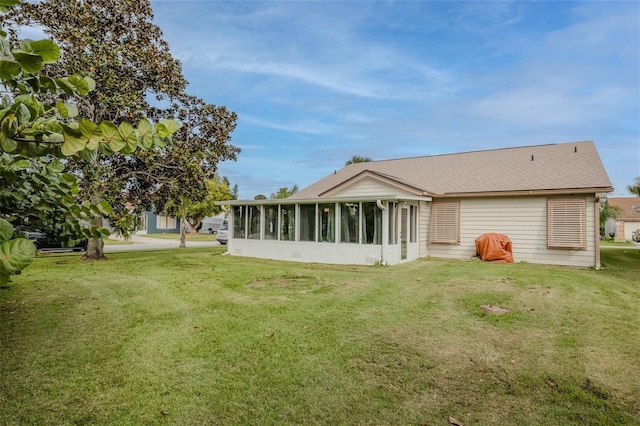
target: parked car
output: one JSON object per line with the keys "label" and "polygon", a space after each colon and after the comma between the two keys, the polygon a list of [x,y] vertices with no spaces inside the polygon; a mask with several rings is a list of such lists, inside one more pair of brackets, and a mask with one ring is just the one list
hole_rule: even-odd
{"label": "parked car", "polygon": [[88,243],[86,239],[81,241],[73,247],[64,247],[62,242],[56,240],[52,240],[48,238],[46,234],[36,231],[24,231],[26,237],[33,242],[34,246],[39,250],[61,250],[86,251]]}
{"label": "parked car", "polygon": [[632,240],[636,242],[640,242],[640,228],[632,232]]}
{"label": "parked car", "polygon": [[227,224],[224,224],[218,229],[217,234],[217,240],[220,244],[225,245],[227,244],[228,240],[228,232],[229,232]]}

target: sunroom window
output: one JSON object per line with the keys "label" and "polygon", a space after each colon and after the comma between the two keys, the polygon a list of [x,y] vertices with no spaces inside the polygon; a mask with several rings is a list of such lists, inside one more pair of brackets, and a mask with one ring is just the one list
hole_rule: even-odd
{"label": "sunroom window", "polygon": [[332,243],[335,242],[335,204],[331,203],[332,204],[319,204],[318,207],[319,216],[318,227],[319,242],[328,242]]}
{"label": "sunroom window", "polygon": [[264,206],[265,216],[265,239],[270,240],[276,240],[278,237],[278,231],[277,233],[278,225],[278,206],[274,205]]}
{"label": "sunroom window", "polygon": [[341,225],[340,241],[350,243],[358,243],[359,219],[359,203],[340,203],[341,221]]}
{"label": "sunroom window", "polygon": [[285,241],[295,241],[295,205],[281,205],[280,212],[280,240]]}
{"label": "sunroom window", "polygon": [[316,205],[314,204],[308,205],[300,205],[300,241],[315,241],[315,232],[316,226],[315,221]]}

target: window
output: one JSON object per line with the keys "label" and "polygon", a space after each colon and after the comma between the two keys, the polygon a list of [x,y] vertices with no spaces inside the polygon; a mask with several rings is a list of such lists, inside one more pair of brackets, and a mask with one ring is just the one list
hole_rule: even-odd
{"label": "window", "polygon": [[233,226],[234,224],[233,237],[236,238],[245,238],[245,231],[244,233],[245,225],[245,210],[244,206],[233,206]]}
{"label": "window", "polygon": [[316,224],[315,220],[316,210],[316,204],[310,205],[300,205],[300,241],[315,241],[315,234]]}
{"label": "window", "polygon": [[278,237],[277,231],[278,227],[278,207],[274,205],[264,207],[265,213],[265,239],[272,240],[276,240]]}
{"label": "window", "polygon": [[362,244],[382,244],[382,211],[377,207],[376,203],[362,203],[363,216],[362,239]]}
{"label": "window", "polygon": [[359,215],[359,203],[340,203],[341,223],[340,241],[350,243],[358,243]]}
{"label": "window", "polygon": [[248,239],[260,239],[260,208],[257,206],[248,206],[248,220],[249,228]]}
{"label": "window", "polygon": [[442,243],[455,244],[459,243],[459,238],[460,206],[459,202],[434,202],[431,207],[430,240],[431,243]]}
{"label": "window", "polygon": [[167,229],[172,229],[170,230],[176,229],[176,219],[177,218],[168,216],[162,215],[158,215],[157,218],[157,226],[156,226],[158,230]]}
{"label": "window", "polygon": [[393,203],[389,202],[388,209],[388,245],[398,244],[398,233],[397,229],[398,219],[398,207],[397,203]]}
{"label": "window", "polygon": [[280,212],[280,240],[287,241],[295,241],[295,205],[281,205]]}
{"label": "window", "polygon": [[335,204],[318,204],[319,219],[318,228],[319,242],[335,242]]}
{"label": "window", "polygon": [[410,218],[410,242],[414,244],[417,240],[417,206],[411,205],[409,214]]}
{"label": "window", "polygon": [[587,244],[586,203],[586,199],[547,199],[547,244],[549,248],[582,249],[586,248]]}

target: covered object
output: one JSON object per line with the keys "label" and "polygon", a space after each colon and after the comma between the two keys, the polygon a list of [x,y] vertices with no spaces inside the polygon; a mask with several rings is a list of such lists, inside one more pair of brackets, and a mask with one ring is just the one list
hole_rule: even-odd
{"label": "covered object", "polygon": [[481,260],[502,263],[513,263],[512,244],[510,240],[507,236],[496,233],[486,233],[475,239],[476,253],[480,258]]}

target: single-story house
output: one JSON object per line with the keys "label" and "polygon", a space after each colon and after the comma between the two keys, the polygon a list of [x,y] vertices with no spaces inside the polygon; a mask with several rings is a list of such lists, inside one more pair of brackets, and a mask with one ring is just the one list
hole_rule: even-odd
{"label": "single-story house", "polygon": [[[612,206],[620,207],[621,212],[620,216],[614,220],[610,220],[614,225],[613,227],[616,241],[632,241],[632,232],[640,228],[640,197],[622,197],[618,198],[608,198],[606,203]],[[607,224],[607,228],[611,225]]]}
{"label": "single-story house", "polygon": [[613,191],[612,186],[593,142],[585,141],[386,160],[351,164],[331,174],[284,200],[233,200],[217,202],[229,208],[229,230],[228,252],[232,255],[295,261],[341,264],[396,264],[424,257],[468,259],[475,256],[475,239],[485,233],[501,233],[511,238],[514,261],[599,268],[599,194]]}
{"label": "single-story house", "polygon": [[161,213],[159,214],[149,211],[145,211],[140,215],[136,232],[137,234],[169,233],[180,233],[181,219],[172,216],[168,216]]}

